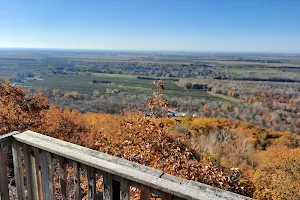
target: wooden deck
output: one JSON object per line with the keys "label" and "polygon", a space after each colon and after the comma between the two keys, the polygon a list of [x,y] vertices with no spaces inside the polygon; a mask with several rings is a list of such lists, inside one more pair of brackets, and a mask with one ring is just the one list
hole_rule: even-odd
{"label": "wooden deck", "polygon": [[133,186],[141,190],[140,199],[147,200],[151,198],[151,193],[159,196],[162,200],[181,199],[195,199],[199,200],[214,199],[251,199],[240,195],[197,182],[183,179],[166,174],[158,170],[135,163],[103,153],[43,135],[30,131],[20,133],[16,132],[0,136],[0,200],[9,200],[7,172],[4,157],[4,148],[11,146],[13,155],[14,169],[17,190],[18,200],[55,200],[55,183],[53,179],[54,169],[53,160],[58,160],[59,166],[61,195],[63,200],[67,199],[70,193],[70,189],[67,184],[67,164],[72,167],[74,182],[72,186],[72,195],[75,200],[82,199],[80,181],[80,169],[84,169],[87,178],[88,188],[87,196],[89,200],[99,199],[96,193],[96,174],[100,174],[103,178],[103,186],[104,190],[102,196],[104,200],[130,200],[130,186]]}

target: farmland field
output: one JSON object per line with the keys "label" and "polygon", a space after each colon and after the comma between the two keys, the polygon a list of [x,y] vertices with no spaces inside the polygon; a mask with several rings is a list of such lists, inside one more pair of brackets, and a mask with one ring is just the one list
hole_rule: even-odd
{"label": "farmland field", "polygon": [[[243,79],[247,80],[253,76],[253,73],[259,74],[261,78],[274,81],[298,81],[298,75],[300,71],[300,60],[299,55],[286,56],[258,54],[229,54],[219,53],[213,54],[209,53],[165,52],[120,52],[108,51],[48,50],[0,50],[0,76],[10,80],[14,84],[37,88],[44,88],[59,89],[64,92],[68,92],[75,91],[81,94],[92,94],[96,91],[107,96],[117,96],[118,93],[132,95],[142,95],[153,96],[155,89],[149,84],[152,80],[151,77],[155,79],[164,79],[164,83],[166,88],[164,92],[165,97],[174,97],[212,100],[235,101],[232,99],[227,99],[227,97],[208,94],[206,90],[189,90],[179,86],[174,80],[185,79],[209,78],[230,79]],[[114,92],[106,92],[107,87]]]}
{"label": "farmland field", "polygon": [[[132,75],[106,74],[94,73],[90,75],[83,74],[75,75],[54,75],[44,76],[42,80],[38,80],[31,82],[25,83],[22,85],[37,88],[44,88],[59,89],[65,92],[77,91],[77,92],[85,94],[92,94],[94,90],[98,90],[101,94],[105,93],[106,88],[118,89],[121,93],[134,94],[144,94],[152,96],[155,90],[150,84],[151,80],[137,79],[137,76]],[[221,98],[212,96],[207,94],[206,91],[198,90],[187,90],[177,85],[175,81],[171,80],[165,80],[164,83],[166,89],[163,94],[167,97],[169,96],[174,97],[191,97],[197,99],[222,100]],[[93,80],[104,81],[110,81],[110,84],[92,83]]]}

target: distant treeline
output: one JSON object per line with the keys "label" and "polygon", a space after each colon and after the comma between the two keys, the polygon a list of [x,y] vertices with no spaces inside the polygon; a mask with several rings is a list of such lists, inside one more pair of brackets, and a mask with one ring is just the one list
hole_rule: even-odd
{"label": "distant treeline", "polygon": [[259,60],[245,59],[235,59],[237,60],[233,59],[227,59],[223,61],[234,61],[245,62],[249,62],[264,63],[282,63],[281,61],[277,60]]}
{"label": "distant treeline", "polygon": [[113,82],[109,81],[97,80],[93,80],[92,83],[97,84],[102,84],[100,83],[105,84],[109,84]]}
{"label": "distant treeline", "polygon": [[30,58],[18,58],[12,57],[14,58],[1,57],[3,58],[0,58],[1,61],[9,60],[10,61],[36,61],[36,59]]}
{"label": "distant treeline", "polygon": [[247,81],[258,81],[275,82],[300,82],[299,80],[290,79],[278,78],[230,78],[220,77],[216,77],[213,79],[220,80],[230,80]]}
{"label": "distant treeline", "polygon": [[138,76],[137,79],[152,80],[168,80],[175,81],[179,81],[179,79],[169,78],[159,77],[161,78],[148,77],[144,77]]}

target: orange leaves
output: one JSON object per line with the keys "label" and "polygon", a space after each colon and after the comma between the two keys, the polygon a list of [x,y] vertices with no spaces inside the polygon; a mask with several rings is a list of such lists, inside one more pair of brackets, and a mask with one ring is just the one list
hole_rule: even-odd
{"label": "orange leaves", "polygon": [[27,129],[36,130],[41,127],[41,117],[42,119],[41,111],[49,108],[47,98],[43,97],[38,94],[31,96],[27,97],[24,92],[22,88],[18,87],[14,87],[7,81],[0,81],[0,124],[1,122],[0,131],[0,135],[12,131],[22,131]]}
{"label": "orange leaves", "polygon": [[[89,127],[84,116],[77,111],[72,111],[68,109],[63,110],[55,107],[51,107],[49,110],[42,112],[44,113],[44,117],[42,119],[42,130],[39,130],[43,133],[50,136],[67,141],[79,144],[82,144],[83,141],[79,138],[81,134],[87,135],[90,131]],[[81,139],[87,140],[90,138],[86,136]],[[92,136],[94,132],[92,132],[88,135]]]}
{"label": "orange leaves", "polygon": [[[102,133],[96,135],[93,144],[93,148],[103,152],[158,169],[164,171],[169,174],[192,180],[199,181],[218,187],[251,196],[252,190],[247,188],[252,188],[249,183],[239,183],[240,174],[236,176],[235,181],[232,181],[232,172],[223,168],[210,163],[205,165],[200,162],[196,152],[188,143],[189,137],[181,134],[177,134],[167,131],[170,124],[169,119],[164,119],[163,123],[155,117],[143,116],[136,113],[127,113],[123,115],[117,115],[89,114],[85,115],[88,120],[87,122],[93,121],[93,126],[101,127]],[[161,130],[166,133],[161,134]]]}
{"label": "orange leaves", "polygon": [[[97,114],[93,113],[83,114],[73,110],[53,107],[49,108],[46,98],[39,95],[31,95],[30,99],[26,97],[22,89],[13,87],[7,82],[0,82],[0,134],[14,130],[20,130],[29,129],[90,148],[158,169],[173,175],[192,180],[199,181],[217,187],[253,197],[254,184],[255,186],[255,198],[282,199],[287,196],[295,199],[299,198],[300,163],[299,156],[300,137],[286,132],[275,132],[248,123],[235,120],[211,118],[195,118],[168,119],[162,118],[158,119],[156,113],[145,116],[141,113],[124,113],[119,115]],[[157,95],[150,100],[148,105],[152,110],[156,109],[160,112],[167,109],[168,102],[164,100],[161,92],[165,89],[161,80],[154,84],[157,88]],[[190,135],[176,133],[177,128],[184,128],[184,132]],[[232,109],[229,104],[222,104],[222,110]],[[209,113],[212,109],[207,105],[203,109]],[[230,167],[237,168],[230,171]]]}
{"label": "orange leaves", "polygon": [[253,181],[255,184],[256,190],[254,198],[277,199],[287,199],[287,197],[290,199],[300,199],[300,156],[300,149],[289,149],[286,147],[271,147],[264,151],[260,152],[257,156],[258,161],[258,168],[253,177]]}

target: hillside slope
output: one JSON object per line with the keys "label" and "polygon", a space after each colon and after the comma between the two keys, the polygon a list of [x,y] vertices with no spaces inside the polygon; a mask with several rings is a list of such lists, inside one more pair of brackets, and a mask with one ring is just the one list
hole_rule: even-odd
{"label": "hillside slope", "polygon": [[0,89],[0,108],[1,134],[16,130],[22,131],[28,129],[67,141],[85,146],[103,152],[165,171],[167,173],[188,179],[202,182],[217,187],[259,199],[296,199],[300,197],[300,137],[286,132],[275,132],[248,123],[226,119],[206,118],[181,118],[163,119],[138,113],[124,113],[119,115],[99,114],[90,113],[82,114],[75,110],[61,109],[48,105],[46,98],[36,95],[27,97],[22,89],[13,87],[7,82],[1,82]]}

